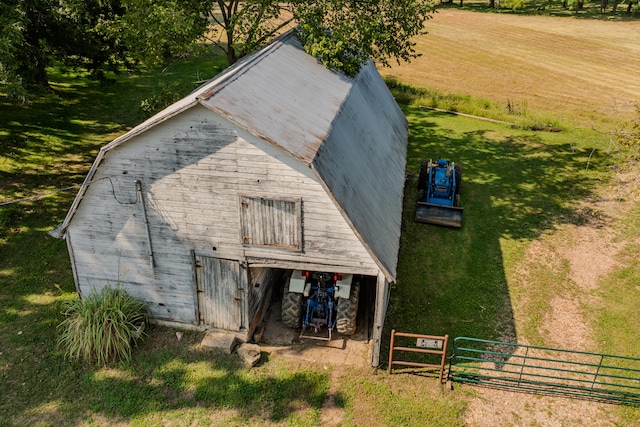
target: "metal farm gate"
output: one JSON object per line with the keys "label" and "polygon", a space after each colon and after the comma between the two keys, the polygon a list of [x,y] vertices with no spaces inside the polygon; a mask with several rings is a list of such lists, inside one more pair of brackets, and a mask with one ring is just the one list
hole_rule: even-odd
{"label": "metal farm gate", "polygon": [[449,359],[448,381],[483,385],[511,390],[621,403],[640,404],[640,359],[636,358],[586,352],[566,350],[464,337],[458,337],[453,340],[452,354]]}

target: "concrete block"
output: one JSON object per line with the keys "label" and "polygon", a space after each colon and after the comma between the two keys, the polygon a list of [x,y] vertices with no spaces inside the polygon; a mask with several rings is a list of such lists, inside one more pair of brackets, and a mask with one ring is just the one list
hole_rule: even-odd
{"label": "concrete block", "polygon": [[261,357],[261,349],[259,345],[247,343],[243,343],[238,346],[237,351],[240,358],[244,361],[245,365],[252,367],[256,365],[260,361]]}
{"label": "concrete block", "polygon": [[228,354],[232,353],[240,342],[236,336],[232,333],[223,332],[219,331],[207,331],[201,343],[201,345],[205,347],[221,349],[223,351]]}

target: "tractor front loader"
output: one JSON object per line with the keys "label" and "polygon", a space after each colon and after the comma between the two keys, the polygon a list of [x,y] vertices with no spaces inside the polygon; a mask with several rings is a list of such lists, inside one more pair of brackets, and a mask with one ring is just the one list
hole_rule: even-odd
{"label": "tractor front loader", "polygon": [[420,167],[418,183],[419,194],[415,219],[418,222],[460,228],[462,224],[463,208],[460,207],[460,191],[462,174],[460,167],[440,158],[437,162],[423,161]]}

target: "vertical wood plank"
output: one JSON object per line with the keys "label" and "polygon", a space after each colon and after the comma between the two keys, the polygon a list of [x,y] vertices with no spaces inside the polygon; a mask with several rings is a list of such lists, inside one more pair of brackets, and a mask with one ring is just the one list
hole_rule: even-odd
{"label": "vertical wood plank", "polygon": [[242,328],[242,317],[243,295],[239,287],[240,279],[240,266],[238,261],[207,257],[197,256],[197,261],[201,266],[198,271],[199,304],[200,309],[204,316],[204,324],[216,328],[238,331]]}
{"label": "vertical wood plank", "polygon": [[193,286],[194,308],[194,319],[192,324],[196,325],[200,325],[200,313],[198,293],[198,275],[197,273],[198,263],[196,258],[195,251],[191,248],[190,253],[191,258],[193,275],[192,274]]}
{"label": "vertical wood plank", "polygon": [[389,284],[383,272],[379,272],[377,279],[376,290],[376,297],[374,317],[374,322],[372,338],[373,338],[373,345],[371,357],[371,364],[375,367],[379,366],[380,362],[380,352],[382,337],[382,333],[384,324],[385,316],[389,298],[390,290]]}

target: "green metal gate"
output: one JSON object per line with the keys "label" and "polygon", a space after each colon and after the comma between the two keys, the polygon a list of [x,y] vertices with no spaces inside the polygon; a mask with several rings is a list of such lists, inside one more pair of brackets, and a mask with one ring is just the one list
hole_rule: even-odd
{"label": "green metal gate", "polygon": [[628,357],[526,345],[464,337],[457,337],[453,341],[448,373],[448,380],[453,382],[468,383],[541,394],[558,395],[604,401],[640,405],[640,359]]}

